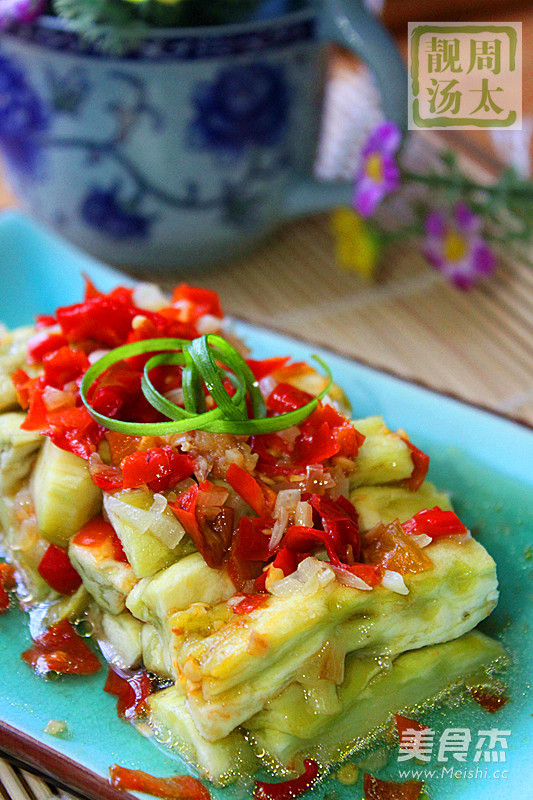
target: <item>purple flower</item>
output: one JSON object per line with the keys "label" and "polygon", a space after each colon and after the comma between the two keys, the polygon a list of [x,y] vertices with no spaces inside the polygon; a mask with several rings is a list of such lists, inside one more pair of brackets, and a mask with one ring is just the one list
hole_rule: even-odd
{"label": "purple flower", "polygon": [[4,30],[14,23],[28,23],[32,21],[45,11],[46,5],[46,0],[0,0],[0,30]]}
{"label": "purple flower", "polygon": [[469,289],[479,279],[493,272],[496,258],[480,234],[481,220],[462,202],[457,202],[451,215],[446,215],[439,211],[433,211],[428,214],[425,223],[426,238],[423,247],[423,252],[431,265],[440,271],[458,288]]}
{"label": "purple flower", "polygon": [[362,153],[362,163],[356,178],[353,197],[353,206],[360,216],[367,218],[373,215],[376,209],[387,194],[398,189],[400,182],[400,171],[396,162],[395,155],[400,145],[401,139],[400,129],[392,122],[379,123],[377,128],[370,134]]}
{"label": "purple flower", "polygon": [[100,234],[116,240],[139,239],[144,239],[150,236],[150,227],[153,219],[137,212],[118,197],[120,187],[116,185],[109,189],[95,187],[87,195],[81,204],[80,215],[87,225],[96,229]]}

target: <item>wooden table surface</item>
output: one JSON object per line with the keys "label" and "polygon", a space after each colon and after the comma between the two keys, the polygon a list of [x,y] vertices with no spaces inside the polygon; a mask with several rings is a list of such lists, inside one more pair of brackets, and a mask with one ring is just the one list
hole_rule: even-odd
{"label": "wooden table surface", "polygon": [[[227,312],[323,344],[353,357],[506,414],[533,425],[533,247],[510,247],[498,254],[499,264],[494,277],[465,294],[450,286],[441,275],[429,268],[412,244],[401,245],[386,257],[375,284],[364,284],[356,275],[341,270],[335,262],[329,219],[325,214],[300,220],[282,228],[251,255],[220,270],[194,275],[194,282],[219,290]],[[522,20],[524,48],[524,113],[533,114],[533,10],[500,3],[491,8],[490,20]],[[0,759],[0,793],[13,800],[45,800],[57,796],[42,780],[14,771]],[[486,137],[467,134],[465,141],[477,155],[477,161],[468,165],[474,172],[482,172],[491,159]],[[390,6],[389,20],[395,28],[401,45],[405,45],[404,26]],[[17,204],[7,188],[0,181],[0,208]],[[413,2],[412,19],[425,19],[423,4]],[[338,61],[339,74],[352,68],[348,61]],[[462,2],[451,19],[465,19]],[[166,277],[165,286],[177,279]]]}

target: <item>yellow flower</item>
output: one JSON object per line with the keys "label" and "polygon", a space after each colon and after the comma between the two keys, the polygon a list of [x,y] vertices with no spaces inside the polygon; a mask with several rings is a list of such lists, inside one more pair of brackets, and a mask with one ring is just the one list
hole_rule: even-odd
{"label": "yellow flower", "polygon": [[332,229],[335,240],[335,250],[337,263],[343,268],[357,273],[365,280],[373,280],[380,253],[380,248],[378,239],[359,215],[349,207],[342,207],[334,210],[331,216]]}

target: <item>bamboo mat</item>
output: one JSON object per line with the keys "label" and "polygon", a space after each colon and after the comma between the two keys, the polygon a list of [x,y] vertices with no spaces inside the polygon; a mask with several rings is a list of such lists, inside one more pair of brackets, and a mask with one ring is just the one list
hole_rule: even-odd
{"label": "bamboo mat", "polygon": [[[223,268],[194,276],[194,283],[218,290],[227,313],[331,348],[346,355],[492,409],[533,425],[533,248],[510,248],[499,254],[499,265],[494,277],[465,294],[449,285],[441,275],[429,268],[413,244],[406,243],[390,251],[374,284],[365,284],[356,275],[341,270],[336,264],[328,215],[321,215],[296,221],[280,229],[249,256]],[[0,758],[0,796],[10,800],[72,800],[73,796],[54,788],[32,774],[13,768]],[[352,138],[344,135],[345,149],[332,160],[331,150],[321,153],[318,166],[322,175],[331,174],[331,164],[344,160],[338,175],[350,170],[355,154]],[[346,109],[362,96],[355,81],[350,89],[351,77],[347,75],[340,106]],[[485,176],[487,166],[464,159],[470,171]],[[13,204],[13,200],[0,184],[0,207]],[[424,143],[424,158],[431,161],[435,153],[433,144]],[[169,288],[176,279],[166,278],[161,282]]]}

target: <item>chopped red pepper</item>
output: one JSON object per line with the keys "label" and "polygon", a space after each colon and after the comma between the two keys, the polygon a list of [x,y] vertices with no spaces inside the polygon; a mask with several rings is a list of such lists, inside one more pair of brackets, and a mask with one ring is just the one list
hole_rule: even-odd
{"label": "chopped red pepper", "polygon": [[47,417],[47,426],[45,430],[40,429],[42,433],[46,434],[57,447],[71,452],[87,460],[95,452],[104,435],[105,429],[92,418],[85,407],[72,407],[61,411],[49,413]]}
{"label": "chopped red pepper", "polygon": [[373,587],[381,584],[384,574],[384,568],[378,565],[356,563],[349,565],[342,565],[341,568],[348,571],[365,582],[369,586]]}
{"label": "chopped red pepper", "polygon": [[306,470],[301,466],[295,465],[292,456],[293,447],[287,440],[275,433],[273,434],[264,434],[252,436],[250,442],[253,453],[258,455],[259,457],[256,467],[257,472],[275,476],[280,475],[303,474]]}
{"label": "chopped red pepper", "polygon": [[0,567],[0,613],[5,612],[9,607],[9,597],[6,590],[14,588],[15,584],[15,571],[13,566],[1,562]]}
{"label": "chopped red pepper", "polygon": [[297,778],[290,780],[275,783],[256,781],[253,796],[255,800],[289,800],[304,793],[311,788],[318,778],[319,772],[319,768],[317,762],[311,759],[304,759],[304,773]]}
{"label": "chopped red pepper", "polygon": [[365,772],[364,777],[364,786],[365,800],[418,800],[423,789],[424,783],[416,781],[396,782],[379,779]]}
{"label": "chopped red pepper", "polygon": [[35,382],[30,383],[23,387],[20,383],[20,390],[19,397],[28,400],[29,404],[28,412],[24,421],[21,425],[21,429],[31,431],[36,430],[41,431],[46,427],[48,419],[48,410],[44,402],[42,389],[36,387]]}
{"label": "chopped red pepper", "polygon": [[242,561],[267,561],[272,554],[269,548],[270,532],[266,534],[262,531],[272,527],[274,521],[269,518],[252,518],[248,516],[243,516],[240,521],[237,529],[234,535],[234,541],[232,550],[237,558]]}
{"label": "chopped red pepper", "polygon": [[2,583],[0,583],[0,613],[5,612],[9,607],[10,603],[9,596],[7,592]]}
{"label": "chopped red pepper", "polygon": [[104,520],[103,516],[99,515],[88,522],[76,533],[72,539],[72,544],[88,547],[97,547],[103,559],[113,559],[121,562],[128,563],[121,542],[112,526]]}
{"label": "chopped red pepper", "polygon": [[27,409],[29,407],[35,384],[38,379],[32,378],[22,369],[18,369],[12,374],[11,379],[17,393],[17,398],[20,405],[23,409]]}
{"label": "chopped red pepper", "polygon": [[211,795],[204,785],[197,778],[187,775],[182,775],[165,778],[158,778],[140,770],[133,770],[115,764],[110,769],[110,782],[115,788],[143,792],[151,795],[169,800],[211,800]]}
{"label": "chopped red pepper", "polygon": [[100,661],[87,644],[76,632],[71,623],[65,619],[49,628],[46,632],[37,637],[33,646],[28,650],[22,653],[21,658],[26,662],[31,665],[37,674],[44,675],[49,672],[55,672],[63,674],[92,674],[98,671],[101,667]]}
{"label": "chopped red pepper", "polygon": [[405,440],[410,450],[413,464],[413,471],[410,477],[404,481],[404,485],[411,491],[415,491],[419,489],[426,477],[428,472],[430,460],[429,456],[412,444],[409,440]]}
{"label": "chopped red pepper", "polygon": [[199,287],[193,287],[183,283],[174,288],[172,299],[172,304],[181,310],[181,320],[187,323],[196,322],[199,317],[209,314],[215,317],[222,319],[223,313],[218,295],[215,291]]}
{"label": "chopped red pepper", "polygon": [[240,614],[245,614],[250,613],[263,605],[267,601],[268,597],[266,594],[261,594],[243,593],[242,598],[239,602],[232,606],[233,613]]}
{"label": "chopped red pepper", "polygon": [[427,726],[415,720],[406,717],[399,714],[394,715],[400,746],[403,742],[404,732],[407,730],[413,730],[420,731],[429,729]]}
{"label": "chopped red pepper", "polygon": [[126,457],[122,463],[123,479],[123,485],[125,489],[136,488],[145,484],[154,492],[160,492],[175,485],[185,478],[190,476],[194,473],[195,465],[194,460],[188,455],[175,452],[170,446],[166,445],[161,447],[149,449],[143,452],[136,452]]}
{"label": "chopped red pepper", "polygon": [[70,561],[67,551],[60,547],[54,544],[50,544],[42,558],[38,567],[38,571],[41,576],[48,584],[53,589],[61,594],[68,595],[73,594],[80,586],[82,582],[81,578],[74,568]]}
{"label": "chopped red pepper", "polygon": [[298,409],[302,407],[314,399],[312,395],[297,388],[288,383],[279,383],[273,390],[268,397],[266,401],[267,409],[274,414],[283,414]]}
{"label": "chopped red pepper", "polygon": [[56,320],[54,316],[50,315],[43,314],[36,316],[36,328],[39,330],[43,328],[48,328],[56,324]]}
{"label": "chopped red pepper", "polygon": [[507,696],[499,692],[493,691],[485,687],[471,687],[470,692],[476,703],[490,713],[494,713],[504,706],[509,699]]}
{"label": "chopped red pepper", "polygon": [[93,341],[104,347],[113,348],[119,346],[125,342],[131,330],[131,324],[134,317],[144,312],[135,307],[131,299],[131,290],[126,290],[121,294],[117,291],[108,296],[91,297],[83,302],[66,307],[60,308],[56,311],[57,320],[69,342]]}
{"label": "chopped red pepper", "polygon": [[83,375],[90,365],[90,363],[85,353],[80,350],[73,350],[66,345],[54,351],[46,353],[43,357],[44,375],[44,382],[48,385],[57,388],[61,388],[66,384],[71,382]]}
{"label": "chopped red pepper", "polygon": [[339,564],[351,564],[359,560],[360,552],[360,541],[358,521],[358,516],[355,508],[351,502],[341,495],[335,502],[327,497],[321,497],[314,493],[308,501],[319,515],[321,519],[323,529],[328,535],[330,544],[325,542],[332,563]]}
{"label": "chopped red pepper", "polygon": [[[293,464],[302,467],[319,463],[336,455],[354,458],[363,442],[365,437],[357,431],[352,423],[330,405],[319,402],[313,413],[299,425],[301,433],[294,442],[293,455]],[[267,408],[273,414],[285,413],[299,408],[313,400],[313,396],[287,383],[279,383],[266,400]],[[254,437],[259,440],[264,437]],[[262,445],[260,440],[257,444]]]}
{"label": "chopped red pepper", "polygon": [[226,478],[228,482],[245,501],[260,517],[270,513],[274,506],[276,499],[275,492],[268,486],[234,463],[232,463],[228,469]]}
{"label": "chopped red pepper", "polygon": [[258,381],[278,370],[285,365],[289,361],[289,357],[274,357],[267,359],[260,360],[248,359],[246,360],[248,365],[257,381]]}
{"label": "chopped red pepper", "polygon": [[320,402],[315,411],[305,420],[300,425],[301,435],[296,439],[294,451],[295,461],[303,466],[319,463],[336,455],[352,458],[356,456],[365,439],[364,435],[357,431],[352,422],[338,412],[330,405],[325,405]]}
{"label": "chopped red pepper", "polygon": [[84,296],[84,300],[86,300],[97,297],[102,297],[103,293],[98,290],[91,280],[87,274],[83,274],[83,278],[85,286]]}
{"label": "chopped red pepper", "polygon": [[[208,566],[219,569],[222,565],[225,556],[231,542],[232,516],[231,509],[221,509],[211,525],[207,522],[203,509],[198,506],[199,492],[208,496],[212,493],[214,501],[217,497],[221,487],[216,487],[207,480],[200,484],[195,484],[179,496],[175,502],[168,502],[169,506],[190,537],[198,550],[202,555]],[[220,507],[218,503],[214,503],[215,508]],[[206,503],[206,508],[210,507]]]}
{"label": "chopped red pepper", "polygon": [[0,563],[0,585],[7,589],[11,589],[15,588],[16,584],[15,575],[15,568],[12,564]]}
{"label": "chopped red pepper", "polygon": [[31,337],[28,343],[28,364],[36,364],[42,361],[44,356],[59,349],[67,344],[67,339],[63,334],[56,332],[51,333],[46,330],[42,330]]}
{"label": "chopped red pepper", "polygon": [[104,691],[117,696],[117,712],[119,717],[130,720],[140,715],[145,710],[146,700],[151,693],[151,681],[147,671],[143,671],[130,675],[118,671],[110,666],[108,669],[108,674],[104,688]]}
{"label": "chopped red pepper", "polygon": [[122,469],[104,464],[99,464],[95,467],[90,463],[90,472],[93,483],[104,491],[110,493],[121,491],[123,488]]}
{"label": "chopped red pepper", "polygon": [[[132,454],[138,450],[142,437],[122,434],[117,432],[108,430],[105,434],[105,437],[109,446],[112,466],[119,467],[125,457]],[[155,445],[158,441],[154,438],[153,442]]]}
{"label": "chopped red pepper", "polygon": [[226,566],[231,579],[237,589],[242,592],[246,581],[255,580],[255,589],[259,592],[265,592],[266,573],[261,574],[262,566],[273,555],[269,548],[270,537],[269,533],[265,534],[263,530],[268,530],[275,523],[269,518],[244,516],[240,519],[238,527],[234,532],[230,552],[226,562]]}
{"label": "chopped red pepper", "polygon": [[424,509],[402,524],[403,530],[408,534],[424,534],[434,539],[455,535],[464,535],[467,531],[465,526],[453,511],[440,509],[436,506],[430,510]]}

